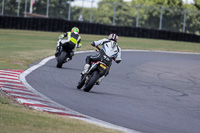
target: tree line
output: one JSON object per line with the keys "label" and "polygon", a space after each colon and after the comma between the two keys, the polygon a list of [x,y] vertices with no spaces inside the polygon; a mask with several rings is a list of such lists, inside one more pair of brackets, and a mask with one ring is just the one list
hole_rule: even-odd
{"label": "tree line", "polygon": [[[122,0],[101,0],[98,4],[98,8],[86,8],[82,9],[82,7],[76,7],[78,6],[72,7],[69,11],[70,5],[70,0],[49,0],[49,17],[53,18],[57,18],[68,19],[68,13],[70,10],[70,20],[77,21],[82,13],[83,17],[83,21],[87,22],[91,22],[91,12],[92,14],[92,23],[98,23],[111,25],[124,26],[140,27],[144,28],[159,29],[183,32],[184,29],[188,33],[193,33],[200,34],[200,0],[194,0],[194,4],[184,4],[182,0],[133,0],[130,2],[125,2]],[[18,5],[19,3],[14,0],[5,0],[4,7],[4,15],[12,15],[16,16],[18,9]],[[47,0],[35,0],[33,7],[33,13],[39,14],[46,15],[47,4]],[[25,0],[21,0],[20,7],[20,16],[24,16],[25,4]],[[30,0],[28,0],[27,11],[28,11],[30,4]],[[1,8],[3,3],[0,3]]]}

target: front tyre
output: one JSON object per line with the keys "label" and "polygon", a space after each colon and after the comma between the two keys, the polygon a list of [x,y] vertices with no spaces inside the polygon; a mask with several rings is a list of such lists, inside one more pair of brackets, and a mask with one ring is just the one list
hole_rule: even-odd
{"label": "front tyre", "polygon": [[84,76],[80,81],[77,86],[77,89],[81,89],[82,87],[85,83],[86,77],[88,75],[84,75]]}
{"label": "front tyre", "polygon": [[62,68],[62,66],[66,58],[67,53],[64,51],[63,50],[59,56],[58,54],[57,61],[57,68]]}
{"label": "front tyre", "polygon": [[92,88],[98,79],[99,77],[99,72],[98,71],[94,71],[94,72],[89,82],[86,84],[84,89],[82,89],[86,92],[89,92]]}

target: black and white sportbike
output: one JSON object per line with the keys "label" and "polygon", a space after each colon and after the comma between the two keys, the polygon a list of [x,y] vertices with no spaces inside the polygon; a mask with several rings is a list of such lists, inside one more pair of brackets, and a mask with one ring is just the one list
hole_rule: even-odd
{"label": "black and white sportbike", "polygon": [[99,52],[101,59],[101,60],[96,62],[92,62],[92,64],[88,71],[87,72],[87,73],[82,76],[80,81],[78,82],[77,89],[81,89],[83,86],[83,90],[86,92],[89,92],[95,84],[98,84],[98,79],[105,75],[106,75],[106,74],[109,70],[110,67],[112,63],[112,58],[106,55],[104,51],[98,48],[100,50],[96,51]]}
{"label": "black and white sportbike", "polygon": [[74,54],[74,52],[70,50],[66,49],[63,49],[65,48],[61,45],[60,44],[59,52],[56,57],[57,63],[56,67],[58,68],[62,68],[62,65],[72,59],[72,57]]}

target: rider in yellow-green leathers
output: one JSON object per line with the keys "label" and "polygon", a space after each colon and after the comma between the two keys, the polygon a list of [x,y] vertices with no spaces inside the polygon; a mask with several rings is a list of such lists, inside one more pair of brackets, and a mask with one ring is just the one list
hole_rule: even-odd
{"label": "rider in yellow-green leathers", "polygon": [[77,27],[73,27],[71,30],[71,32],[68,32],[60,35],[58,39],[59,39],[57,45],[55,56],[57,57],[59,54],[61,46],[62,46],[62,47],[68,54],[69,59],[66,60],[71,60],[73,55],[74,55],[74,53],[76,50],[76,48],[80,48],[82,46],[81,41],[81,36],[79,34],[79,29]]}

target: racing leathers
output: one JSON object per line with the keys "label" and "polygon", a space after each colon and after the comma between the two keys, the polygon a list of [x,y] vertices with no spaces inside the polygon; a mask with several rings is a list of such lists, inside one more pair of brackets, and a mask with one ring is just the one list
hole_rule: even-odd
{"label": "racing leathers", "polygon": [[[81,74],[84,75],[89,69],[91,65],[91,62],[96,62],[101,60],[101,55],[104,54],[113,59],[116,63],[120,63],[121,61],[121,48],[118,46],[117,42],[113,41],[115,40],[104,39],[106,38],[96,41],[91,42],[91,45],[95,47],[96,47],[100,45],[104,46],[102,47],[104,48],[100,50],[99,54],[92,56],[94,55],[90,55],[86,57],[86,65],[85,63],[84,69]],[[108,70],[106,74],[105,75],[105,76],[100,77],[98,81],[97,82],[98,86],[99,85],[101,81],[104,77],[108,75],[109,71],[110,70]],[[109,68],[110,68],[111,64],[110,64]]]}
{"label": "racing leathers", "polygon": [[73,55],[74,55],[75,50],[76,52],[76,48],[80,48],[82,46],[81,41],[81,36],[76,32],[68,32],[65,34],[61,34],[58,39],[59,39],[57,45],[55,56],[57,57],[60,51],[61,47],[61,45],[63,49],[67,52],[69,56],[68,56],[70,59],[71,60]]}

